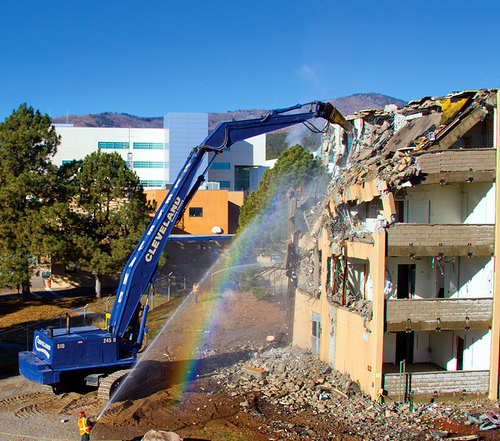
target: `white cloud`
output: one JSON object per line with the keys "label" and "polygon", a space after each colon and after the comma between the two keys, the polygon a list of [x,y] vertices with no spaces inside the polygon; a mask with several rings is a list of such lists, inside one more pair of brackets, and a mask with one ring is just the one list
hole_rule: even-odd
{"label": "white cloud", "polygon": [[320,81],[318,76],[314,68],[309,65],[305,64],[298,70],[298,72],[299,76],[304,80],[311,83],[316,86],[320,86]]}

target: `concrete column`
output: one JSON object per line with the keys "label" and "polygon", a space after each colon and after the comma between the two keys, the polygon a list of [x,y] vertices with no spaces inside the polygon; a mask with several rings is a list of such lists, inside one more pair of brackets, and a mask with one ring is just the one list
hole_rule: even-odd
{"label": "concrete column", "polygon": [[371,323],[372,339],[371,337],[372,344],[371,349],[372,353],[373,367],[372,376],[373,374],[372,398],[376,399],[379,391],[382,387],[383,350],[384,334],[384,316],[385,298],[384,294],[385,278],[385,255],[387,235],[385,229],[378,234],[377,229],[374,233],[375,239],[375,249],[374,258],[370,259],[370,270],[373,282],[373,317]]}
{"label": "concrete column", "polygon": [[323,228],[321,239],[321,247],[322,253],[320,265],[321,265],[321,277],[320,281],[321,285],[321,294],[322,298],[321,305],[321,322],[320,359],[327,364],[329,362],[330,332],[330,326],[331,322],[330,313],[330,305],[327,299],[328,292],[327,291],[328,267],[327,263],[329,254],[331,249],[331,245],[328,236],[327,230]]}
{"label": "concrete column", "polygon": [[500,166],[500,156],[498,151],[500,144],[500,90],[497,93],[497,104],[495,114],[496,118],[494,123],[495,131],[496,164],[496,172],[495,187],[496,195],[495,218],[495,246],[494,253],[495,261],[493,303],[492,326],[491,349],[490,376],[489,391],[489,398],[496,401],[499,397],[499,380],[500,358],[500,270],[499,266],[500,236],[500,178],[499,174]]}

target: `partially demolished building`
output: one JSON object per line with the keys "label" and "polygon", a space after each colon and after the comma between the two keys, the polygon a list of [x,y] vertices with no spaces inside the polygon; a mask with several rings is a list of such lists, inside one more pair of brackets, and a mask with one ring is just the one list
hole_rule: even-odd
{"label": "partially demolished building", "polygon": [[325,161],[331,165],[333,179],[324,203],[304,210],[309,232],[293,235],[299,263],[292,276],[295,288],[293,344],[310,349],[336,369],[347,373],[374,399],[383,394],[398,398],[398,394],[487,394],[493,399],[498,398],[500,313],[499,309],[500,275],[494,260],[500,227],[495,223],[498,213],[496,189],[499,136],[498,90],[456,92],[444,98],[425,98],[400,109],[388,107],[383,110],[362,111],[348,117],[354,128],[350,133],[334,125],[324,137],[322,149]]}

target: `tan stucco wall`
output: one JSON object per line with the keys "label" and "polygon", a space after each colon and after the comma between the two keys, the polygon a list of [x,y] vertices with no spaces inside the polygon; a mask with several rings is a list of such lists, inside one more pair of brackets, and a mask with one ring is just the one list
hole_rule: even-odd
{"label": "tan stucco wall", "polygon": [[311,320],[312,312],[321,313],[320,299],[312,299],[309,295],[303,294],[297,291],[295,298],[295,312],[292,344],[301,348],[311,350]]}
{"label": "tan stucco wall", "polygon": [[[365,365],[359,371],[361,388],[374,399],[376,399],[382,387],[383,350],[384,332],[384,311],[385,257],[386,237],[387,233],[383,230],[380,234],[376,229],[373,235],[375,244],[355,243],[351,242],[347,244],[348,248],[347,255],[352,258],[358,258],[367,260],[369,271],[373,284],[372,320],[366,322],[365,325],[367,330],[365,339],[369,341],[360,340],[366,344],[366,348],[362,347],[360,343],[356,345],[360,352],[366,354],[364,359]],[[365,332],[361,324],[361,329],[356,334],[363,336]],[[336,356],[336,360],[340,359],[338,350]]]}
{"label": "tan stucco wall", "polygon": [[229,191],[228,194],[228,201],[240,207],[243,205],[244,201],[244,192],[242,191]]}
{"label": "tan stucco wall", "polygon": [[[306,349],[311,349],[311,321],[312,311],[321,315],[320,360],[329,362],[330,339],[335,338],[335,368],[350,375],[352,379],[359,382],[363,391],[376,399],[382,386],[383,345],[384,329],[384,305],[385,253],[386,235],[385,231],[381,233],[374,232],[375,244],[347,242],[347,256],[368,261],[368,266],[373,283],[373,315],[372,320],[365,323],[363,318],[359,315],[342,308],[331,308],[326,294],[327,274],[327,257],[331,255],[331,245],[325,232],[319,239],[319,247],[322,251],[322,270],[321,279],[322,293],[319,299],[313,299],[308,295],[297,292],[295,304],[295,316],[293,336],[293,344]],[[333,321],[336,329],[331,333],[332,319],[329,310],[336,311],[336,316]]]}
{"label": "tan stucco wall", "polygon": [[[336,308],[337,313],[336,324],[336,347],[335,368],[341,372],[348,372],[353,381],[359,381],[360,385],[363,390],[368,392],[372,389],[371,384],[374,371],[372,359],[372,351],[370,347],[373,343],[373,336],[365,331],[363,325],[363,318],[359,315],[344,309]],[[372,370],[369,372],[369,365]]]}

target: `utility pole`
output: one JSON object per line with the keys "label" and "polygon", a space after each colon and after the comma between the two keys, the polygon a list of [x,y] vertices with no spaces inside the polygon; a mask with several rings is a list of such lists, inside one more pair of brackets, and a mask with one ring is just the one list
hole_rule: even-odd
{"label": "utility pole", "polygon": [[287,233],[288,237],[287,244],[287,251],[285,263],[286,275],[288,279],[287,283],[286,304],[286,322],[287,334],[286,338],[288,344],[292,343],[293,337],[294,314],[295,302],[295,293],[297,285],[297,261],[296,244],[297,246],[298,233],[295,228],[295,216],[297,205],[297,198],[293,189],[290,189],[287,195],[288,197],[288,229]]}

